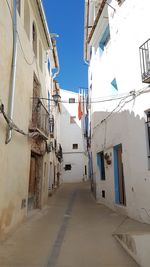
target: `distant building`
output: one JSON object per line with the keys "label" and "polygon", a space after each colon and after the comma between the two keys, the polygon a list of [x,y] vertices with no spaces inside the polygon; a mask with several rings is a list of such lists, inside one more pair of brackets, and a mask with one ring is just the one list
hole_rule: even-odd
{"label": "distant building", "polygon": [[149,13],[150,3],[148,0],[140,1],[123,0],[119,1],[113,0],[109,2],[105,0],[99,1],[85,0],[85,7],[84,58],[89,65],[89,126],[90,128],[88,137],[91,137],[91,145],[89,149],[89,160],[91,183],[97,201],[106,205],[111,208],[137,220],[150,223],[150,204],[149,200],[150,196],[149,190],[150,186],[150,133],[149,129],[150,113],[149,91],[150,73],[150,39],[149,31],[147,27],[150,21]]}
{"label": "distant building", "polygon": [[83,135],[81,125],[81,120],[79,120],[78,115],[78,105],[79,97],[78,93],[61,89],[61,96],[62,108],[60,122],[60,141],[62,145],[63,155],[63,163],[62,178],[63,182],[79,182],[83,181],[87,179],[87,165],[86,158],[83,141]]}

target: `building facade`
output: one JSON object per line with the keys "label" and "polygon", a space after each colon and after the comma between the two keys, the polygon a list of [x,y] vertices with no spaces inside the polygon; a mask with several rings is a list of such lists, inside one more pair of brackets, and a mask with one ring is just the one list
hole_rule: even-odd
{"label": "building facade", "polygon": [[84,148],[82,128],[81,121],[81,117],[79,120],[78,114],[79,102],[78,104],[79,98],[79,94],[74,92],[61,89],[61,94],[62,110],[60,120],[60,130],[61,128],[60,143],[62,144],[63,156],[63,163],[62,178],[63,182],[81,182],[87,179],[87,165],[85,152]]}
{"label": "building facade", "polygon": [[53,75],[53,69],[57,72],[58,66],[56,49],[50,36],[41,0],[34,1],[22,0],[23,1],[10,0],[0,2],[0,28],[1,38],[0,47],[1,51],[0,70],[1,79],[0,108],[0,132],[1,136],[0,141],[0,151],[1,155],[0,164],[1,173],[0,178],[1,183],[0,204],[0,230],[1,236],[5,235],[19,223],[21,223],[27,215],[32,209],[41,208],[47,203],[48,193],[48,187],[50,172],[50,151],[49,147],[50,139],[50,111],[48,107],[48,98],[52,89]]}
{"label": "building facade", "polygon": [[[84,58],[89,66],[88,74],[89,80],[89,122],[91,142],[91,146],[89,149],[91,172],[92,187],[94,187],[95,195],[98,202],[102,203],[115,210],[128,216],[143,222],[150,223],[149,187],[150,183],[149,148],[150,139],[149,130],[149,111],[150,107],[149,102],[149,42],[149,32],[146,25],[149,21],[149,16],[148,12],[150,3],[146,0],[142,1],[117,0],[107,1],[91,1],[89,0],[85,2],[85,22],[84,45]],[[142,16],[142,20],[138,19]]]}

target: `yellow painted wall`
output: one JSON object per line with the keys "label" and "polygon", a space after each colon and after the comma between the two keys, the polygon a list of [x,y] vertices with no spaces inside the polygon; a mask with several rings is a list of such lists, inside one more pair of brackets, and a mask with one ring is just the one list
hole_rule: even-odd
{"label": "yellow painted wall", "polygon": [[[2,235],[6,233],[25,218],[27,214],[28,183],[29,177],[31,145],[27,137],[13,131],[12,135],[12,139],[10,143],[6,145],[5,143],[6,135],[6,123],[1,113],[0,116],[0,234]],[[24,1],[22,0],[21,3],[21,17],[17,14],[18,26],[18,31],[20,42],[18,40],[17,51],[17,62],[16,83],[14,105],[14,109],[13,120],[17,126],[26,132],[28,132],[29,122],[32,112],[32,104],[33,80],[34,73],[35,73],[41,85],[42,92],[42,96],[47,96],[45,84],[45,72],[41,73],[38,59],[33,60],[34,55],[33,53],[31,39],[30,42],[24,29]],[[8,105],[11,71],[12,55],[12,46],[13,42],[12,35],[12,21],[9,9],[6,1],[0,1],[0,52],[0,99],[4,105],[6,111],[7,111]],[[36,3],[35,2],[30,5],[31,24],[34,19],[37,26],[38,42],[41,40],[43,51],[43,71],[44,69],[44,63],[47,47],[40,17],[37,11]],[[26,199],[26,207],[21,209],[21,204],[23,199]],[[12,13],[12,1],[8,0],[10,7]],[[45,155],[45,160],[47,160],[47,155]],[[46,195],[44,202],[46,204]],[[29,1],[29,4],[34,1]],[[46,189],[42,191],[46,192]],[[31,32],[32,30],[32,25],[31,26]],[[33,62],[33,64],[28,64]]]}

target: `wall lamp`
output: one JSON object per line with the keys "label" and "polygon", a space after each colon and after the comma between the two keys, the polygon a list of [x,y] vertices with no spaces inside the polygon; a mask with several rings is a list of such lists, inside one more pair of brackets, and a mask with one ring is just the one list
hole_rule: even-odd
{"label": "wall lamp", "polygon": [[54,101],[56,106],[58,105],[58,102],[60,102],[61,97],[56,90],[56,93],[52,95]]}

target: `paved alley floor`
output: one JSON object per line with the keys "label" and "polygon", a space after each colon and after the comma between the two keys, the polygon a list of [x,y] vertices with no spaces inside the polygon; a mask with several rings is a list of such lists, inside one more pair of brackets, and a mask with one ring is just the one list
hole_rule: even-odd
{"label": "paved alley floor", "polygon": [[102,205],[96,204],[90,192],[89,184],[85,183],[80,184],[62,185],[50,199],[48,207],[42,211],[39,211],[31,217],[4,241],[0,243],[0,266],[3,267],[134,267],[138,266],[134,261],[122,248],[112,235],[125,219],[124,216],[118,215],[109,209]]}

